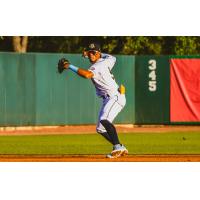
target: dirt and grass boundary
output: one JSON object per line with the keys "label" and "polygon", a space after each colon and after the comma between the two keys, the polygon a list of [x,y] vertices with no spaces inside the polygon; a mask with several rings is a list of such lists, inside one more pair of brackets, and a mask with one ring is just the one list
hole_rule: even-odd
{"label": "dirt and grass boundary", "polygon": [[[0,155],[0,162],[200,162],[200,155],[128,155],[128,156],[115,159],[111,159],[105,158],[105,155]],[[74,134],[95,134],[95,125],[85,125],[81,126],[48,126],[26,127],[0,127],[0,136],[27,135],[39,135]],[[116,125],[118,132],[123,133],[128,133],[132,134],[137,133],[157,133],[180,132],[200,132],[200,126],[181,126],[183,125],[175,126],[176,125],[170,126],[161,126],[149,125],[145,126],[125,125]]]}
{"label": "dirt and grass boundary", "polygon": [[[92,134],[96,133],[96,126],[94,125],[71,125],[67,126],[34,126],[14,127],[0,127],[0,136],[7,135],[39,135],[44,134],[48,135],[57,134]],[[121,133],[135,133],[133,132],[142,133],[151,132],[155,133],[159,133],[176,132],[199,131],[200,133],[200,126],[193,126],[173,125],[169,126],[165,125],[131,125],[133,124],[119,125],[120,124],[116,125],[117,131]]]}

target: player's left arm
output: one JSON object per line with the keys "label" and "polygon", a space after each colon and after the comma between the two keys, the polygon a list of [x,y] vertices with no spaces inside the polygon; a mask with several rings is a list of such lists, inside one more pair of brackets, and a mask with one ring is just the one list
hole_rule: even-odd
{"label": "player's left arm", "polygon": [[80,68],[78,68],[77,73],[78,75],[84,78],[91,79],[94,75],[92,71],[91,73],[91,71]]}
{"label": "player's left arm", "polygon": [[77,67],[69,63],[66,63],[64,66],[65,69],[69,69],[76,73],[78,75],[84,78],[89,79],[93,77],[94,76],[93,72],[82,68]]}

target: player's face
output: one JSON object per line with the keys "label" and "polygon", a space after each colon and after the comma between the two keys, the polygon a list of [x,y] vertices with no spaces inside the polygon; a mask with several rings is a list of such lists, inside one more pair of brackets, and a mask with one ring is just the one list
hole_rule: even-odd
{"label": "player's face", "polygon": [[91,63],[95,63],[100,57],[101,53],[100,55],[100,52],[96,51],[89,51],[88,53],[88,57]]}

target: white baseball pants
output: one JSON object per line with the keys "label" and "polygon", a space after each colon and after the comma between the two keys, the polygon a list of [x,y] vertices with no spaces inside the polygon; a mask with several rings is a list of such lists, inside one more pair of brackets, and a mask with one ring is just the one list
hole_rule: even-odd
{"label": "white baseball pants", "polygon": [[115,118],[118,114],[124,107],[126,103],[126,101],[125,94],[122,94],[118,93],[118,94],[112,97],[108,97],[104,99],[103,100],[103,104],[100,110],[99,114],[98,121],[96,129],[98,133],[102,133],[106,132],[105,128],[103,126],[100,122],[102,120],[107,120],[112,123]]}

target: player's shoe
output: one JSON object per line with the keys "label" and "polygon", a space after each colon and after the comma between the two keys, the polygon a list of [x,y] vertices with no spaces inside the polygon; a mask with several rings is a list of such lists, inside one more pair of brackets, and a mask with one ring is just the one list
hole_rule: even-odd
{"label": "player's shoe", "polygon": [[112,159],[121,157],[121,155],[119,154],[114,155],[114,156],[110,153],[111,154],[107,154],[106,157],[107,158],[108,158]]}
{"label": "player's shoe", "polygon": [[117,158],[113,156],[110,154],[112,153],[108,154],[107,153],[106,158],[111,158],[109,159]]}
{"label": "player's shoe", "polygon": [[112,152],[105,157],[109,158],[117,158],[128,154],[128,151],[124,145],[118,145],[114,146],[114,148]]}
{"label": "player's shoe", "polygon": [[128,149],[126,149],[126,148],[123,144],[122,146],[124,149],[122,151],[121,156],[129,155],[128,154]]}
{"label": "player's shoe", "polygon": [[124,145],[118,144],[120,145],[115,145],[113,151],[111,153],[112,156],[116,157],[123,156],[128,154],[128,151]]}

